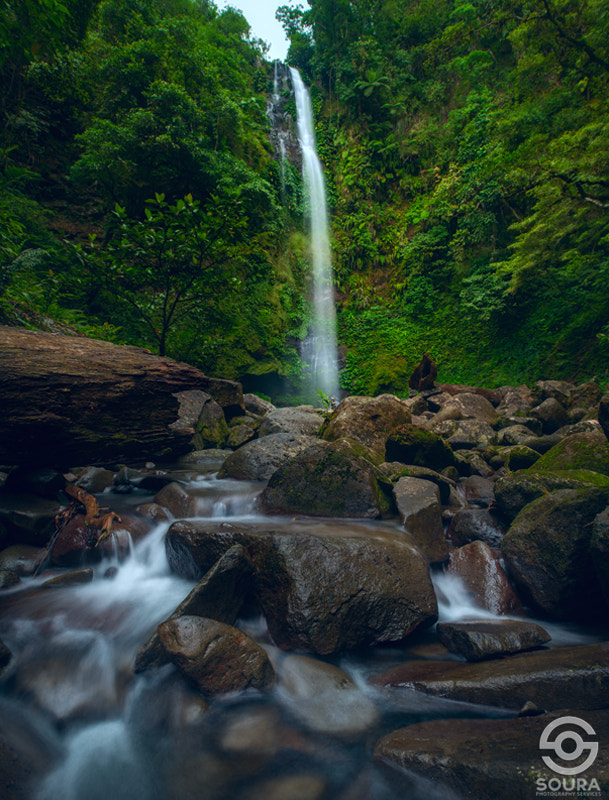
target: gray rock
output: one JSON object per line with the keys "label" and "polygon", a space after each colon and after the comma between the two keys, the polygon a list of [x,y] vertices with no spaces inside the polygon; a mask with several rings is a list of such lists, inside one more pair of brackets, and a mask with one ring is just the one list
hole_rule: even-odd
{"label": "gray rock", "polygon": [[155,503],[168,510],[175,519],[196,516],[197,501],[195,497],[190,495],[179,483],[173,482],[164,487],[155,497]]}
{"label": "gray rock", "polygon": [[402,477],[398,481],[393,490],[397,508],[404,527],[408,531],[422,551],[431,563],[441,562],[448,559],[448,546],[446,542],[442,520],[442,512],[440,498],[440,492],[438,486],[430,481],[412,477]]}
{"label": "gray rock", "polygon": [[246,411],[259,417],[263,417],[268,412],[275,409],[275,407],[271,402],[251,393],[245,393],[243,396],[243,404],[246,410]]}
{"label": "gray rock", "polygon": [[531,415],[541,421],[544,434],[550,434],[569,423],[569,417],[565,408],[558,400],[553,397],[549,397],[540,404],[531,410]]}
{"label": "gray rock", "polygon": [[239,448],[226,459],[218,474],[218,478],[231,478],[239,480],[267,481],[275,471],[292,459],[296,455],[318,440],[312,436],[280,432],[267,435],[261,438],[248,442]]}
{"label": "gray rock", "polygon": [[317,436],[324,420],[323,416],[312,406],[306,406],[275,408],[267,412],[263,419],[258,432],[260,437],[278,433],[289,433],[295,435]]}
{"label": "gray rock", "polygon": [[510,620],[468,619],[468,621],[439,623],[436,629],[439,640],[450,651],[462,656],[469,661],[477,661],[502,655],[511,654],[539,647],[551,640],[550,634],[534,622],[522,620]]}

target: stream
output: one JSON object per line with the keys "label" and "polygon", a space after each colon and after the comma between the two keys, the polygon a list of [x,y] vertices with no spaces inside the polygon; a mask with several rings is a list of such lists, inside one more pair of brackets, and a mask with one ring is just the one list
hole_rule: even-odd
{"label": "stream", "polygon": [[[3,591],[0,602],[0,637],[15,655],[0,684],[0,735],[28,758],[31,800],[229,800],[405,800],[404,790],[370,760],[375,744],[383,734],[414,722],[437,718],[511,717],[514,712],[434,698],[413,691],[369,686],[367,677],[409,659],[439,658],[432,629],[412,637],[406,646],[377,647],[324,660],[341,668],[353,679],[354,689],[323,693],[321,697],[287,691],[281,681],[270,693],[248,691],[206,700],[190,689],[172,664],[134,677],[132,667],[136,651],[195,585],[170,573],[163,539],[171,522],[163,522],[138,543],[128,542],[96,566],[93,582],[59,588],[40,588],[45,578],[25,578],[15,589]],[[217,479],[213,471],[191,476],[187,487],[198,496],[197,517],[265,523],[255,512],[255,499],[263,485]],[[441,621],[488,614],[473,606],[459,581],[438,572],[434,576]],[[286,655],[274,649],[262,616],[253,610],[236,624],[268,650],[280,679]],[[409,800],[452,800],[457,796],[444,786],[413,778]],[[579,629],[545,623],[555,646],[584,643],[592,639]],[[129,495],[102,495],[100,501],[118,511],[151,501],[151,494],[138,490]],[[342,525],[338,520],[273,520],[273,525],[282,524],[298,530]],[[394,524],[362,522],[362,536],[375,530]]]}

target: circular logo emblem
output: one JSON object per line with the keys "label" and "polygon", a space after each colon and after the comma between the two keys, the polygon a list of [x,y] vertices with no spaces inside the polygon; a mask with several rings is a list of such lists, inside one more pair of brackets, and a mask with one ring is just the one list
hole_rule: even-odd
{"label": "circular logo emblem", "polygon": [[[589,723],[577,717],[565,716],[557,719],[548,724],[542,732],[539,742],[539,750],[550,750],[564,763],[557,763],[552,756],[546,755],[542,756],[543,762],[553,771],[564,776],[578,775],[590,767],[594,762],[598,754],[599,746],[598,741],[585,741],[581,735],[581,731],[590,736],[596,736],[595,730]],[[567,728],[553,735],[558,728]],[[588,754],[582,762],[581,759],[584,752]],[[581,761],[577,765],[571,766],[574,761]]]}

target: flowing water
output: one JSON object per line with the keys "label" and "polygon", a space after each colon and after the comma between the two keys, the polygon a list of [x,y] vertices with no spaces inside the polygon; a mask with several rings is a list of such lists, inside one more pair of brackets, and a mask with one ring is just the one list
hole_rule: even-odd
{"label": "flowing water", "polygon": [[[281,679],[287,660],[271,643],[263,617],[253,608],[237,624],[268,649],[281,681],[270,693],[247,691],[206,701],[183,681],[177,670],[170,665],[134,677],[131,666],[137,649],[186,596],[194,584],[170,573],[163,540],[170,523],[165,523],[95,566],[94,580],[87,585],[41,589],[43,578],[29,578],[0,596],[0,636],[15,654],[0,686],[0,737],[26,760],[32,782],[27,796],[35,800],[230,800],[261,800],[268,797],[320,797],[336,800],[404,800],[403,790],[371,762],[371,752],[381,735],[409,723],[441,717],[512,716],[510,712],[439,699],[410,691],[369,686],[367,677],[410,658],[425,658],[425,649],[433,645],[433,630],[414,637],[409,647],[377,647],[331,660],[352,676],[354,688],[316,693],[287,691]],[[188,488],[198,496],[197,515],[206,519],[242,520],[263,525],[266,520],[255,512],[255,499],[262,485],[223,480],[207,473],[192,476]],[[442,619],[480,614],[458,584],[440,574],[435,579]],[[409,800],[450,800],[455,797],[446,787],[413,778],[408,795]],[[312,519],[274,520],[272,525],[284,524],[289,531],[344,529],[345,522]],[[360,523],[361,536],[375,536],[396,528],[386,523]],[[127,500],[104,494],[103,503],[114,507]],[[132,506],[152,498],[137,494],[128,499]]]}
{"label": "flowing water", "polygon": [[297,110],[297,126],[298,138],[302,153],[303,171],[307,209],[310,227],[310,242],[313,277],[313,319],[309,335],[303,344],[302,357],[308,368],[309,395],[321,391],[328,396],[338,398],[338,379],[336,317],[328,216],[323,169],[316,150],[315,128],[310,94],[297,69],[290,68]]}

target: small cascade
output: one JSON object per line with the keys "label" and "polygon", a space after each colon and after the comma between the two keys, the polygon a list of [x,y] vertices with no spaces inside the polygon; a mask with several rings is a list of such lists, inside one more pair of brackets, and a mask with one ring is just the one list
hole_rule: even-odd
{"label": "small cascade", "polygon": [[308,368],[306,375],[306,393],[314,398],[320,390],[329,397],[338,397],[338,377],[336,320],[328,217],[323,170],[317,154],[313,114],[309,92],[296,68],[289,68],[297,109],[297,132],[302,155],[302,164],[307,212],[310,228],[310,241],[313,275],[313,321],[307,338],[303,344],[302,357]]}

